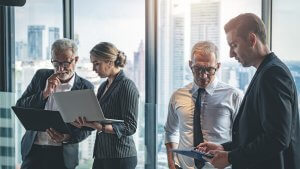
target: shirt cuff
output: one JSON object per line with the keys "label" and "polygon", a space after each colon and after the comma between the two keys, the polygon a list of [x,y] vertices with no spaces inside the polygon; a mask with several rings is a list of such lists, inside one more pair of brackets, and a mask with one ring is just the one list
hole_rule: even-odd
{"label": "shirt cuff", "polygon": [[111,124],[114,131],[118,138],[120,139],[123,135],[122,133],[125,131],[124,126],[124,124],[122,123],[113,123]]}
{"label": "shirt cuff", "polygon": [[179,143],[179,134],[175,133],[177,134],[171,134],[166,132],[165,135],[165,144],[168,143],[172,143],[170,142],[175,143]]}

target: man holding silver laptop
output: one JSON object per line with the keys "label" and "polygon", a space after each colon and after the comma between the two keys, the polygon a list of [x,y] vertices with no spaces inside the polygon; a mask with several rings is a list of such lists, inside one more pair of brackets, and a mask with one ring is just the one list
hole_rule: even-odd
{"label": "man holding silver laptop", "polygon": [[[19,100],[17,101],[16,106],[20,107],[41,109],[50,110],[59,110],[53,98],[53,93],[60,92],[65,92],[73,90],[93,89],[93,85],[88,81],[82,78],[75,73],[75,66],[78,61],[77,50],[77,46],[74,41],[67,39],[59,39],[54,42],[51,49],[51,62],[54,68],[55,69],[41,69],[36,72],[31,82]],[[23,161],[21,169],[51,169],[55,168],[64,169],[74,169],[78,164],[78,143],[90,135],[90,131],[79,129],[69,124],[70,134],[62,134],[52,129],[48,129],[46,132],[30,131],[28,129],[22,139],[21,146],[21,152]]]}

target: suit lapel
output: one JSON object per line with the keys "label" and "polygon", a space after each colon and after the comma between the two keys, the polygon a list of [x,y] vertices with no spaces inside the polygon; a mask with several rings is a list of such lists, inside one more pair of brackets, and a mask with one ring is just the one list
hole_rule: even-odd
{"label": "suit lapel", "polygon": [[258,68],[250,83],[248,88],[247,89],[245,94],[241,103],[241,105],[239,109],[238,114],[235,120],[234,121],[233,127],[234,127],[239,124],[238,123],[240,117],[244,109],[246,98],[248,97],[249,93],[252,89],[254,84],[256,83],[258,79],[257,78],[267,63],[271,62],[274,58],[275,56],[272,51],[272,53],[268,54],[265,58],[261,64]]}
{"label": "suit lapel", "polygon": [[102,86],[104,87],[101,90],[100,88],[101,93],[100,98],[101,96],[100,102],[102,102],[109,98],[113,92],[114,90],[119,84],[118,82],[122,80],[125,76],[124,72],[122,71],[124,70],[121,70],[110,86],[106,92],[105,91],[104,96],[102,96],[104,91],[107,84],[108,83],[107,81],[105,82],[106,84]]}
{"label": "suit lapel", "polygon": [[73,86],[71,90],[71,91],[76,90],[82,89],[81,85],[82,86],[81,80],[77,74],[75,73],[74,75],[75,77]]}

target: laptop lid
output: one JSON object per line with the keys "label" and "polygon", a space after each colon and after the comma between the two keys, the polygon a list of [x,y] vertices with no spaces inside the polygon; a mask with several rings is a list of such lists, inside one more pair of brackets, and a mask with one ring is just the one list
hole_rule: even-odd
{"label": "laptop lid", "polygon": [[89,89],[84,89],[86,90],[77,90],[65,92],[59,92],[53,93],[53,97],[58,108],[64,121],[67,122],[72,122],[76,120],[76,118],[80,117],[84,117],[89,121],[98,121],[101,123],[108,123],[123,122],[123,120],[107,119],[104,116],[104,115],[97,98],[93,90]]}
{"label": "laptop lid", "polygon": [[69,129],[63,120],[59,112],[57,111],[46,110],[40,109],[27,108],[12,106],[12,109],[26,130],[39,131],[46,131],[46,129],[52,128],[61,133],[70,133]]}

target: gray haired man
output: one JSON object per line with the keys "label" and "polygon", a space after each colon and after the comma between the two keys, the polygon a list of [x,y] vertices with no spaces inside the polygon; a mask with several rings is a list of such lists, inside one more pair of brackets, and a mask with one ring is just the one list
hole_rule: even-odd
{"label": "gray haired man", "polygon": [[[75,66],[78,61],[77,46],[71,39],[59,39],[54,42],[51,49],[51,62],[53,66],[53,69],[41,69],[36,72],[31,82],[21,97],[17,102],[16,105],[22,107],[51,110],[59,110],[53,99],[52,94],[56,92],[64,92],[72,90],[93,89],[93,85],[88,81],[82,78],[75,73]],[[23,137],[21,143],[21,151],[23,162],[20,169],[55,169],[53,168],[62,169],[74,169],[78,164],[78,143],[90,135],[91,132],[76,128],[69,124],[68,125],[71,131],[71,134],[63,134],[49,128],[46,132],[31,131],[27,131]]]}

